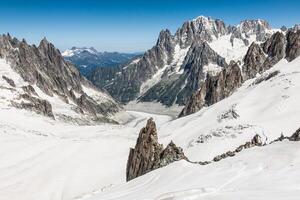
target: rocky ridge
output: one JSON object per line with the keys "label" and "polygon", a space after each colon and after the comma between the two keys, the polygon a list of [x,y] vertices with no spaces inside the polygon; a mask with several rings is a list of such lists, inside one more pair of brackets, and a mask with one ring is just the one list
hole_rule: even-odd
{"label": "rocky ridge", "polygon": [[[274,65],[284,58],[291,61],[300,55],[299,49],[300,31],[289,30],[285,36],[282,32],[277,32],[274,34],[262,44],[252,43],[249,48],[243,60],[242,73],[240,71],[238,65],[234,70],[230,70],[232,66],[225,69],[216,77],[207,77],[206,81],[202,86],[199,91],[192,95],[185,107],[180,114],[180,117],[191,114],[199,110],[205,106],[209,106],[227,97],[231,94],[241,85],[243,81],[253,78],[269,69]],[[227,74],[228,82],[224,81],[224,73],[225,75],[227,70]]]}
{"label": "rocky ridge", "polygon": [[[222,20],[201,16],[193,20],[186,22],[180,27],[173,36],[169,30],[163,30],[159,35],[156,45],[145,53],[137,62],[133,62],[123,68],[112,76],[110,74],[111,80],[103,84],[96,84],[99,86],[104,86],[110,93],[114,97],[120,101],[125,103],[135,99],[139,101],[152,102],[159,102],[165,105],[170,106],[174,104],[185,105],[189,97],[200,88],[206,77],[206,73],[215,73],[215,71],[221,71],[228,63],[221,61],[219,52],[209,46],[211,42],[221,39],[226,36],[230,36],[231,45],[235,48],[239,48],[236,42],[243,41],[244,46],[248,46],[252,40],[263,41],[271,36],[272,31],[268,23],[263,20],[246,20],[235,26],[226,26]],[[98,77],[104,77],[104,75]]]}
{"label": "rocky ridge", "polygon": [[[18,100],[12,100],[12,104],[18,108],[29,109],[48,116],[54,117],[53,107],[49,101],[49,99],[56,97],[60,99],[65,103],[73,106],[75,112],[80,113],[95,119],[107,120],[110,115],[119,111],[120,109],[119,105],[103,90],[95,88],[91,83],[81,76],[76,68],[71,64],[65,61],[58,50],[44,38],[40,43],[38,47],[34,45],[29,45],[23,38],[22,42],[8,34],[0,36],[0,58],[5,60],[18,75],[23,79],[24,83],[21,88]],[[12,83],[14,77],[4,77],[2,78],[9,82],[11,86],[17,90]],[[39,89],[46,96],[42,97],[37,94],[36,89]]]}
{"label": "rocky ridge", "polygon": [[146,127],[142,128],[140,132],[136,143],[135,148],[131,148],[130,151],[127,163],[126,174],[126,180],[129,181],[139,176],[146,174],[146,173],[159,168],[167,165],[175,161],[178,161],[183,159],[187,159],[184,154],[181,148],[176,146],[172,141],[168,144],[166,148],[164,149],[162,144],[159,144],[157,134],[156,125],[152,118],[147,121]]}

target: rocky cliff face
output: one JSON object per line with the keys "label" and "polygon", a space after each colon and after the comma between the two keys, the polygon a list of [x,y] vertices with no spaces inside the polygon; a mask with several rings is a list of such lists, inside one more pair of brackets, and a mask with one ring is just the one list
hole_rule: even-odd
{"label": "rocky cliff face", "polygon": [[[222,68],[227,66],[225,59],[220,56],[205,42],[194,42],[191,46],[181,66],[183,73],[177,74],[171,71],[167,74],[163,76],[161,81],[152,87],[144,94],[138,99],[141,101],[157,101],[163,104],[170,106],[174,104],[184,105],[189,97],[190,97],[193,91],[197,91],[203,82],[207,74],[211,73],[215,73],[222,70]],[[214,66],[210,69],[209,66]]]}
{"label": "rocky cliff face", "polygon": [[149,50],[140,58],[138,62],[133,62],[122,68],[120,72],[116,73],[114,79],[110,84],[105,87],[110,93],[114,97],[118,100],[123,102],[127,102],[134,99],[138,97],[142,83],[149,79],[161,68],[169,63],[172,58],[173,47],[173,37],[169,30],[163,30],[160,34],[156,44],[153,48]]}
{"label": "rocky cliff face", "polygon": [[209,42],[213,40],[214,38],[218,38],[221,35],[225,35],[227,32],[227,28],[224,22],[218,19],[213,19],[209,17],[208,17],[201,16],[193,20],[185,22],[182,27],[178,29],[175,35],[176,39],[179,43],[180,47],[184,48],[190,46],[193,42],[198,41],[205,41]]}
{"label": "rocky cliff face", "polygon": [[[185,22],[173,36],[168,30],[164,30],[160,33],[156,44],[151,50],[147,51],[139,61],[130,64],[122,68],[119,72],[115,72],[108,84],[105,87],[110,93],[114,97],[120,101],[127,102],[136,99],[140,101],[157,101],[165,105],[170,106],[174,104],[185,105],[189,97],[200,88],[206,77],[207,70],[215,66],[216,70],[210,70],[220,72],[223,67],[227,65],[220,55],[226,56],[229,53],[236,51],[239,55],[237,48],[242,48],[240,43],[244,43],[243,48],[246,47],[254,41],[258,41],[262,42],[271,36],[272,31],[268,23],[263,20],[246,20],[235,26],[226,26],[222,20],[202,16],[193,20]],[[227,45],[227,38],[230,38],[231,47],[221,47],[225,41]],[[220,40],[216,48],[212,49],[212,43]]]}
{"label": "rocky cliff face", "polygon": [[152,118],[147,121],[146,127],[142,128],[139,134],[135,148],[131,148],[130,151],[127,163],[126,176],[126,180],[129,181],[148,172],[167,165],[170,163],[183,159],[186,159],[183,152],[181,148],[177,147],[172,141],[164,150],[163,145],[158,143],[158,138],[157,134],[156,125]]}
{"label": "rocky cliff face", "polygon": [[252,43],[248,50],[246,55],[243,60],[244,62],[243,71],[246,80],[247,79],[255,77],[258,72],[262,72],[263,71],[262,67],[264,62],[266,58],[262,49],[259,44],[253,43]]}
{"label": "rocky cliff face", "polygon": [[[76,68],[72,65],[64,60],[59,51],[50,43],[44,38],[40,43],[38,47],[34,45],[29,45],[25,40],[21,41],[15,38],[12,38],[9,34],[0,36],[0,58],[4,59],[8,62],[15,72],[17,72],[28,85],[29,86],[35,86],[38,88],[50,98],[56,96],[62,99],[67,104],[71,103],[76,105],[76,110],[96,118],[99,116],[107,116],[116,112],[120,109],[117,103],[105,92],[92,86],[91,83],[81,76]],[[49,102],[44,104],[45,99],[36,100],[37,96],[33,97],[32,95],[27,93],[26,95],[21,96],[21,98],[32,101],[31,106],[23,104],[22,108],[27,108],[31,107],[35,110],[39,108],[45,108],[50,109]],[[94,95],[103,96],[102,101],[98,98],[98,101],[89,95]],[[92,94],[87,94],[89,90],[95,92]],[[79,100],[85,97],[85,103]],[[73,91],[78,95],[70,95]],[[38,103],[42,106],[37,106]]]}
{"label": "rocky cliff face", "polygon": [[280,61],[281,59],[286,58],[289,62],[299,56],[299,48],[300,50],[299,41],[300,31],[289,30],[285,36],[283,33],[278,32],[274,34],[261,45],[254,43],[251,44],[243,60],[244,64],[242,67],[243,76],[241,73],[238,66],[235,64],[223,70],[218,76],[212,77],[208,77],[199,91],[191,96],[187,104],[180,114],[179,117],[191,114],[199,110],[204,106],[209,106],[223,99],[228,96],[237,88],[242,84],[242,80],[245,80],[256,77],[256,75],[264,72]]}
{"label": "rocky cliff face", "polygon": [[180,117],[191,114],[199,110],[204,106],[209,106],[227,97],[233,93],[242,83],[242,76],[240,68],[237,63],[232,62],[229,66],[223,69],[217,76],[213,76],[208,74],[205,81],[198,92],[193,94],[182,111],[179,116]]}
{"label": "rocky cliff face", "polygon": [[[288,32],[286,36],[287,41],[286,48],[286,57],[288,61],[291,61],[300,55],[300,29],[296,28],[289,31]],[[300,25],[299,26],[300,28]]]}

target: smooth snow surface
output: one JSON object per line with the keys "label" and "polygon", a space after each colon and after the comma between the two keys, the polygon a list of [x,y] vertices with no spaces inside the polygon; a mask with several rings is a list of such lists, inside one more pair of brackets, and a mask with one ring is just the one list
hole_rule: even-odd
{"label": "smooth snow surface", "polygon": [[127,110],[143,112],[155,114],[161,114],[170,116],[174,119],[177,118],[177,117],[183,108],[184,106],[173,105],[173,106],[168,107],[158,102],[142,102],[132,101],[127,104],[126,103],[125,109]]}
{"label": "smooth snow surface", "polygon": [[[126,111],[130,116],[129,121],[122,125],[105,124],[92,126],[81,126],[53,120],[24,110],[18,110],[9,106],[1,99],[0,106],[0,200],[7,200],[148,200],[200,200],[205,199],[238,200],[242,199],[249,200],[255,199],[268,200],[298,200],[300,187],[300,142],[291,142],[285,141],[261,147],[256,147],[242,151],[234,157],[204,166],[188,163],[184,161],[176,162],[166,167],[159,169],[126,183],[125,178],[126,163],[130,147],[134,146],[140,129],[145,125],[148,118],[153,117],[157,124],[159,140],[165,145],[172,140],[184,149],[186,155],[193,161],[203,161],[210,160],[215,156],[234,149],[252,138],[255,134],[259,134],[266,143],[278,137],[282,133],[288,136],[295,132],[300,126],[300,57],[289,63],[285,59],[262,75],[258,75],[257,79],[264,77],[269,73],[276,70],[280,71],[279,75],[255,85],[256,79],[249,80],[230,97],[189,116],[174,120],[170,116],[134,111]],[[11,73],[4,70],[0,65],[1,73]],[[0,98],[8,98],[2,93]],[[5,84],[0,76],[1,83]],[[0,88],[2,92],[6,90]]]}
{"label": "smooth snow surface", "polygon": [[[227,63],[230,63],[231,60],[237,61],[241,61],[246,54],[247,51],[249,46],[245,45],[243,41],[240,39],[235,38],[233,41],[233,46],[232,43],[230,41],[231,34],[226,35],[222,36],[215,40],[210,43],[209,44],[212,49],[225,59]],[[257,40],[255,35],[251,35],[249,39],[249,44]]]}

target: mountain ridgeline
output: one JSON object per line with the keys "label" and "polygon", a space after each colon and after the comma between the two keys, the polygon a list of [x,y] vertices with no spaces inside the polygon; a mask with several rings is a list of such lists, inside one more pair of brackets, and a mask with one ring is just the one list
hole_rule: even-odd
{"label": "mountain ridgeline", "polygon": [[[228,67],[223,69],[217,76],[210,76],[208,75],[204,83],[199,91],[193,94],[182,111],[179,116],[183,116],[191,114],[199,110],[205,106],[209,106],[229,96],[245,81],[252,78],[255,78],[258,73],[261,74],[279,62],[283,58],[290,62],[300,55],[300,30],[296,31],[291,29],[285,33],[277,32],[261,44],[252,43],[247,52],[243,60],[244,64],[240,67],[234,63]],[[269,78],[278,74],[272,73]]]}
{"label": "mountain ridgeline", "polygon": [[72,47],[72,48],[65,51],[62,54],[65,59],[75,65],[82,75],[86,77],[91,80],[95,70],[99,68],[117,68],[122,65],[127,63],[131,60],[139,56],[141,54],[137,53],[130,53],[108,52],[98,52],[95,48],[91,47],[90,48],[82,47],[83,48],[77,47]]}
{"label": "mountain ridgeline", "polygon": [[[93,86],[90,82],[80,75],[79,71],[71,64],[65,61],[59,50],[54,47],[54,45],[49,42],[45,38],[40,42],[39,46],[29,45],[24,39],[20,42],[17,38],[13,38],[9,34],[0,36],[0,59],[3,59],[7,64],[5,71],[10,72],[1,77],[11,84],[5,87],[0,88],[12,94],[4,98],[10,98],[11,104],[15,107],[23,109],[32,110],[38,113],[55,118],[60,118],[69,119],[75,116],[82,117],[89,117],[89,119],[104,121],[110,121],[109,116],[117,112],[121,109],[118,104],[110,96],[107,92]],[[16,71],[17,75],[13,75]]]}
{"label": "mountain ridgeline", "polygon": [[[174,35],[167,29],[160,32],[156,45],[145,53],[144,55],[117,70],[100,70],[93,76],[92,81],[97,87],[103,87],[116,99],[121,102],[126,103],[133,100],[137,100],[143,102],[159,102],[166,106],[179,105],[186,105],[191,95],[200,90],[207,77],[212,77],[217,75],[225,69],[229,71],[228,66],[241,66],[248,49],[253,42],[259,43],[264,42],[276,32],[281,30],[272,29],[266,20],[246,20],[235,26],[227,25],[221,20],[201,16],[193,20],[185,22],[182,27],[178,29]],[[235,64],[230,63],[231,59]]]}

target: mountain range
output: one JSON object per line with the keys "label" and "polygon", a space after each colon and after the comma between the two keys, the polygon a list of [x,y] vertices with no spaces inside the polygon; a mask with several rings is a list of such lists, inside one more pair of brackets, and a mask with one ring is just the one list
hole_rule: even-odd
{"label": "mountain range", "polygon": [[[132,55],[124,56],[118,53],[100,53],[93,48],[73,48],[62,53],[44,37],[38,45],[28,44],[25,39],[20,40],[8,34],[0,35],[0,197],[4,200],[138,200],[142,199],[156,200],[217,199],[231,200],[250,199],[295,200],[299,198],[300,140],[300,26],[277,29],[272,28],[266,20],[245,20],[237,25],[227,25],[222,20],[201,16],[186,22],[173,34],[167,28],[161,31],[155,45],[141,56]],[[87,73],[79,67],[92,69]],[[101,62],[96,59],[106,54]],[[175,108],[181,109],[173,115]]]}
{"label": "mountain range", "polygon": [[279,29],[272,29],[268,22],[261,20],[245,20],[236,26],[226,25],[222,20],[201,16],[186,22],[178,29],[174,35],[167,29],[160,32],[156,45],[145,53],[142,57],[130,63],[114,73],[107,76],[103,72],[99,79],[94,77],[93,83],[99,87],[103,87],[116,99],[125,103],[135,100],[142,102],[159,102],[166,106],[179,105],[185,105],[192,94],[200,89],[208,74],[214,76],[229,66],[231,61],[235,61],[240,68],[243,64],[243,58],[246,54],[248,49],[253,42],[263,42],[276,32],[284,32]]}
{"label": "mountain range", "polygon": [[66,60],[70,62],[76,66],[82,75],[90,79],[95,70],[95,69],[105,67],[117,67],[128,62],[136,57],[140,55],[140,53],[130,53],[108,52],[98,52],[95,48],[91,47],[90,48],[82,47],[72,47],[71,49],[65,50],[62,54],[62,55],[65,59]]}
{"label": "mountain range", "polygon": [[2,65],[2,69],[1,99],[6,106],[12,106],[18,108],[35,111],[37,113],[54,118],[70,121],[80,121],[82,117],[87,119],[81,121],[112,121],[110,118],[112,114],[122,110],[116,101],[104,90],[94,87],[88,80],[81,76],[78,70],[70,63],[65,61],[59,50],[45,38],[40,42],[39,46],[29,45],[24,38],[21,41],[14,37],[12,37],[8,34],[0,35],[0,57]]}

